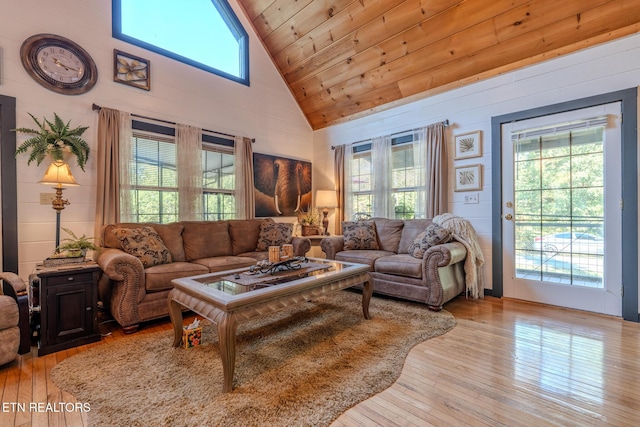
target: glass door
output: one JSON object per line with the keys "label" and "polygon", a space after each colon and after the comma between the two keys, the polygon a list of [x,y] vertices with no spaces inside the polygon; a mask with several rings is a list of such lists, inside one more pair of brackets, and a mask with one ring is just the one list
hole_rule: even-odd
{"label": "glass door", "polygon": [[516,122],[502,126],[503,164],[504,296],[538,302],[620,316],[622,311],[621,278],[621,172],[620,102]]}

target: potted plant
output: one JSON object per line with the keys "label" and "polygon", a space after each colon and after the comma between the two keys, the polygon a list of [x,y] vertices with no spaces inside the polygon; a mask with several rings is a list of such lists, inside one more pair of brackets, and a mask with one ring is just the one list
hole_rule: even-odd
{"label": "potted plant", "polygon": [[35,160],[38,166],[49,155],[53,161],[65,161],[68,156],[75,155],[78,166],[83,170],[89,155],[90,148],[88,144],[81,136],[89,127],[81,126],[72,129],[70,126],[70,121],[65,124],[61,118],[54,112],[54,122],[44,118],[42,122],[30,113],[29,114],[37,125],[39,129],[21,128],[13,129],[13,131],[34,136],[23,142],[16,150],[16,155],[30,151],[28,164]]}
{"label": "potted plant", "polygon": [[87,237],[83,234],[80,238],[71,230],[63,227],[62,229],[72,237],[61,240],[65,242],[56,248],[56,253],[65,254],[66,257],[85,257],[88,250],[98,251],[100,248],[92,242],[95,238],[91,237]]}
{"label": "potted plant", "polygon": [[301,225],[301,232],[302,236],[316,235],[321,234],[320,229],[320,215],[318,209],[309,207],[306,211],[302,211],[300,215],[298,216],[298,220]]}

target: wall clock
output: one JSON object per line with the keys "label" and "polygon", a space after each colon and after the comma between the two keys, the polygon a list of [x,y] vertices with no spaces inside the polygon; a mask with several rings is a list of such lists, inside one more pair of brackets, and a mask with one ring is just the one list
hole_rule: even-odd
{"label": "wall clock", "polygon": [[97,68],[91,56],[78,44],[61,36],[50,34],[37,34],[26,39],[21,47],[20,53],[22,62],[25,69],[34,80],[46,88],[55,92],[67,95],[77,95],[87,92],[92,89],[97,80]]}

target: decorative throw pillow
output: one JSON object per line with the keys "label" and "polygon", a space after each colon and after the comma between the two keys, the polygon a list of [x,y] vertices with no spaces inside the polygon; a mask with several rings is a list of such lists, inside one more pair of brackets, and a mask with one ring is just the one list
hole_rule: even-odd
{"label": "decorative throw pillow", "polygon": [[150,227],[143,227],[139,228],[116,228],[112,231],[120,241],[124,251],[139,258],[145,268],[153,266],[172,262],[170,252],[156,231]]}
{"label": "decorative throw pillow", "polygon": [[364,249],[379,250],[375,225],[373,221],[346,221],[342,223],[344,244],[344,249],[347,250]]}
{"label": "decorative throw pillow", "polygon": [[260,233],[258,239],[258,244],[256,248],[257,251],[267,251],[269,246],[280,246],[283,244],[288,244],[292,243],[293,225],[294,224],[290,223],[263,222],[260,227]]}
{"label": "decorative throw pillow", "polygon": [[414,242],[409,247],[408,253],[412,255],[413,257],[421,259],[429,247],[443,243],[444,243],[450,240],[450,231],[436,224],[431,224],[415,238]]}

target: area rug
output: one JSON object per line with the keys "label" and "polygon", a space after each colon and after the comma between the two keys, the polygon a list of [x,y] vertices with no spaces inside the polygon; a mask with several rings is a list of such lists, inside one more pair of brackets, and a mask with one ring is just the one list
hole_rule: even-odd
{"label": "area rug", "polygon": [[390,386],[399,377],[407,354],[416,344],[445,333],[456,325],[454,317],[446,311],[432,312],[423,304],[373,297],[370,306],[371,320],[363,319],[360,293],[341,291],[240,325],[238,329],[236,366],[233,393],[222,393],[222,370],[214,324],[204,324],[202,345],[192,348],[172,348],[173,331],[134,335],[98,346],[63,360],[53,370],[51,378],[59,388],[71,394],[80,402],[90,403],[89,424],[95,426],[327,426],[347,409]]}

